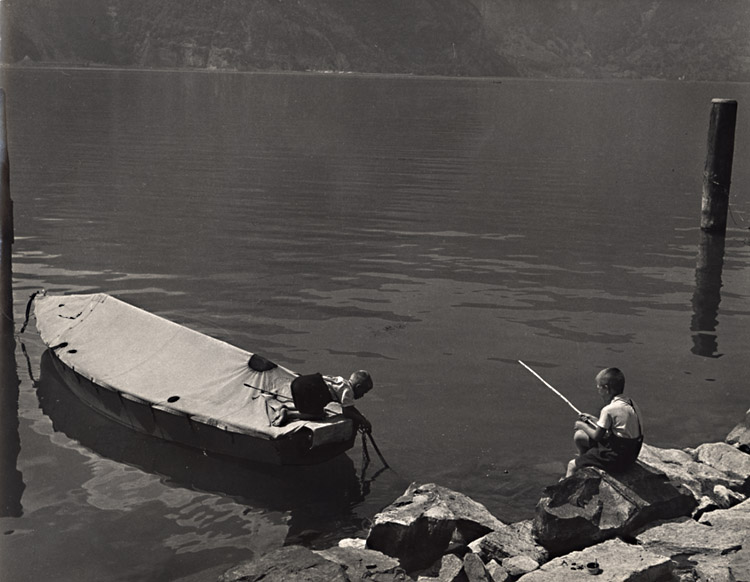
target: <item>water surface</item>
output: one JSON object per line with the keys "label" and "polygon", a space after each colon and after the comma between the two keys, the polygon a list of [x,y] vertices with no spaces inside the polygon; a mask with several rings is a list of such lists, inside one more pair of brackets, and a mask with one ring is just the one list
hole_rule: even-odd
{"label": "water surface", "polygon": [[[209,457],[117,428],[77,404],[51,372],[32,322],[17,343],[18,400],[22,515],[0,518],[3,572],[6,580],[180,580],[195,572],[215,570],[289,542],[321,547],[366,532],[368,518],[399,495],[411,481],[434,482],[463,491],[506,521],[530,518],[542,487],[557,480],[571,454],[572,411],[516,362],[525,360],[582,409],[599,410],[593,377],[604,366],[619,366],[627,376],[627,392],[638,401],[650,444],[683,447],[724,438],[749,405],[744,370],[750,336],[748,215],[750,127],[743,109],[749,86],[653,82],[462,80],[310,75],[272,75],[76,70],[5,70],[16,236],[13,261],[17,329],[31,292],[105,292],[301,371],[346,374],[361,367],[370,370],[377,385],[359,407],[373,422],[376,441],[394,470],[377,474],[376,458],[362,477],[361,447],[322,468],[272,469]],[[740,101],[729,233],[721,245],[702,236],[698,228],[709,104],[717,96]]]}

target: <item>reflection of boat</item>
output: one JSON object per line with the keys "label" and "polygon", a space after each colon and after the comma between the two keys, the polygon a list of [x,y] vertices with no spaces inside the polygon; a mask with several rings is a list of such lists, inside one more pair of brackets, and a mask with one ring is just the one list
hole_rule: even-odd
{"label": "reflection of boat", "polygon": [[62,433],[102,457],[135,467],[145,472],[161,476],[167,485],[229,496],[248,506],[268,511],[290,512],[288,537],[292,539],[314,529],[352,535],[360,533],[362,518],[354,514],[354,508],[363,502],[361,486],[353,461],[348,455],[341,455],[322,463],[309,466],[280,466],[242,461],[219,455],[206,454],[194,448],[147,436],[113,423],[87,406],[72,394],[59,374],[55,356],[48,349],[41,357],[40,376],[35,384],[42,412],[51,420],[54,430]]}
{"label": "reflection of boat", "polygon": [[356,436],[352,421],[334,413],[323,421],[295,421],[281,427],[271,425],[278,404],[291,400],[290,384],[294,373],[263,358],[152,314],[105,294],[54,296],[44,294],[35,298],[35,313],[42,340],[57,356],[53,359],[70,389],[86,404],[119,423],[147,434],[213,452],[273,464],[311,464],[331,458],[352,447]]}

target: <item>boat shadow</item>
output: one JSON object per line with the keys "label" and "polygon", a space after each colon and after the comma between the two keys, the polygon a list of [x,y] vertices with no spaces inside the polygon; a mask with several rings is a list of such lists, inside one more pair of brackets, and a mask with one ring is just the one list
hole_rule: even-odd
{"label": "boat shadow", "polygon": [[64,434],[99,456],[135,467],[147,473],[158,475],[165,485],[227,496],[244,505],[265,511],[289,513],[287,543],[301,543],[311,546],[328,543],[332,540],[361,534],[367,518],[357,514],[356,509],[365,499],[368,488],[359,475],[351,458],[346,453],[319,465],[293,466],[273,466],[212,454],[136,432],[106,418],[86,405],[71,392],[55,368],[54,355],[47,349],[41,358],[39,379],[35,382],[39,404],[44,414],[52,421],[53,429]]}

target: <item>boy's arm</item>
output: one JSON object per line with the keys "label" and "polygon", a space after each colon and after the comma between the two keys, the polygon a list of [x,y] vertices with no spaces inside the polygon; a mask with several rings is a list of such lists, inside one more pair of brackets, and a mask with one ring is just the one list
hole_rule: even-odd
{"label": "boy's arm", "polygon": [[349,406],[342,407],[342,411],[343,415],[353,420],[357,424],[361,426],[365,431],[370,432],[372,428],[371,424],[361,412],[353,405]]}
{"label": "boy's arm", "polygon": [[579,420],[575,424],[575,428],[584,432],[593,440],[599,442],[604,436],[607,431],[597,424],[596,418],[589,414],[584,413],[579,416]]}

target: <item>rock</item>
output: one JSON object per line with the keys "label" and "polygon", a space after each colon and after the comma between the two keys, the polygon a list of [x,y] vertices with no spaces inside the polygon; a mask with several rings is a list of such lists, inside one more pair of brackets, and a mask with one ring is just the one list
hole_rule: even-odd
{"label": "rock", "polygon": [[743,421],[736,425],[728,435],[727,434],[726,441],[727,443],[736,447],[746,453],[750,453],[750,410],[748,410]]}
{"label": "rock", "polygon": [[498,562],[494,560],[490,560],[486,565],[487,570],[491,577],[493,582],[505,582],[510,578],[508,571],[503,568]]}
{"label": "rock", "polygon": [[417,582],[453,582],[460,581],[465,582],[465,577],[463,571],[463,560],[454,554],[446,554],[441,559],[439,563],[439,568],[436,576],[430,576],[422,575],[417,578]]}
{"label": "rock", "polygon": [[377,551],[368,549],[335,547],[324,550],[313,552],[327,560],[342,566],[348,578],[353,581],[366,579],[375,582],[397,582],[409,580],[397,560]]}
{"label": "rock", "polygon": [[507,571],[511,577],[518,577],[522,575],[533,571],[539,568],[539,563],[533,559],[527,556],[516,556],[504,559],[503,558],[501,565]]}
{"label": "rock", "polygon": [[481,559],[478,555],[471,553],[467,553],[463,561],[463,570],[468,582],[493,582],[490,575]]}
{"label": "rock", "polygon": [[541,564],[548,559],[548,553],[542,546],[537,543],[533,536],[532,529],[534,523],[530,520],[514,523],[493,531],[469,544],[471,551],[480,555],[486,563],[493,559],[499,562],[509,557],[520,556],[526,556]]}
{"label": "rock", "polygon": [[642,526],[663,519],[668,519],[689,515],[697,504],[692,494],[684,487],[671,484],[665,474],[637,463],[634,467],[616,477],[598,469],[586,468],[575,472],[571,477],[564,479],[557,484],[546,488],[537,508],[533,531],[536,540],[553,555],[560,555],[573,550],[583,548],[613,537],[631,535]]}
{"label": "rock", "polygon": [[579,582],[587,576],[586,564],[598,562],[599,572],[595,579],[599,582],[654,582],[668,579],[674,569],[674,563],[667,557],[652,553],[639,546],[628,544],[620,540],[609,540],[581,551],[577,551],[554,559],[543,565],[538,569],[519,578],[519,582]]}
{"label": "rock", "polygon": [[341,539],[338,543],[338,547],[345,548],[362,549],[366,549],[366,539],[356,538],[347,538]]}
{"label": "rock", "polygon": [[[747,500],[727,510],[718,510],[705,514],[700,518],[699,523],[713,526],[713,528],[721,531],[728,535],[745,536],[740,549],[714,560],[705,560],[698,564],[704,571],[708,571],[715,567],[719,572],[723,572],[723,568],[727,568],[734,579],[743,581],[750,580],[750,500]],[[704,580],[711,580],[707,576]]]}
{"label": "rock", "polygon": [[721,564],[698,564],[693,570],[699,582],[737,582],[729,567]]}
{"label": "rock", "polygon": [[705,513],[719,509],[727,509],[745,500],[746,496],[731,490],[721,485],[716,485],[713,489],[713,493],[711,497],[707,496],[703,496],[699,501],[698,506],[693,512],[693,516],[696,520]]}
{"label": "rock", "polygon": [[698,580],[750,580],[750,549],[748,545],[750,534],[746,522],[740,527],[715,527],[689,519],[683,521],[660,524],[638,535],[638,541],[648,550],[669,556],[680,564],[677,570]]}
{"label": "rock", "polygon": [[736,529],[739,531],[745,531],[750,532],[750,499],[745,501],[727,510],[719,510],[704,514],[698,522],[705,524],[726,529]]}
{"label": "rock", "polygon": [[727,509],[744,501],[747,497],[740,493],[733,491],[722,485],[715,485],[713,489],[714,498],[716,501],[718,509]]}
{"label": "rock", "polygon": [[664,523],[650,528],[638,535],[637,540],[645,549],[668,556],[673,558],[680,555],[723,555],[738,550],[742,547],[746,534],[702,524],[690,518],[685,518],[677,521]]}
{"label": "rock", "polygon": [[490,514],[485,507],[464,495],[434,484],[419,485],[413,482],[402,496],[375,517],[367,539],[367,547],[377,550],[400,560],[402,566],[409,572],[429,567],[443,554],[466,545],[493,530],[502,528],[506,525]]}
{"label": "rock", "polygon": [[696,460],[743,480],[744,484],[740,491],[746,493],[750,492],[750,456],[729,444],[725,443],[707,443],[701,445],[695,449]]}
{"label": "rock", "polygon": [[218,578],[218,582],[254,582],[258,581],[271,582],[349,582],[349,579],[340,565],[331,562],[317,555],[309,549],[299,546],[286,546],[272,551],[253,560],[244,562],[228,570]]}
{"label": "rock", "polygon": [[745,487],[745,478],[719,469],[707,464],[695,460],[694,456],[685,451],[673,449],[662,449],[644,444],[639,457],[640,462],[654,469],[664,472],[672,483],[683,485],[689,489],[699,503],[697,512],[697,516],[711,506],[721,507],[723,502],[722,493],[717,493],[715,487],[719,485],[733,491],[742,491]]}

